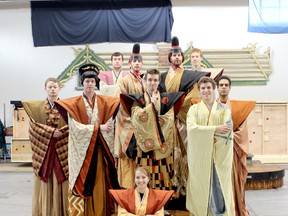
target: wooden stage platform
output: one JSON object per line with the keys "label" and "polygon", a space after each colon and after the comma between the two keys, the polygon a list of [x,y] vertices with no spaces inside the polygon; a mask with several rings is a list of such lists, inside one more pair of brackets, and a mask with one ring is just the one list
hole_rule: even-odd
{"label": "wooden stage platform", "polygon": [[247,177],[247,181],[245,187],[246,190],[256,190],[269,189],[273,189],[278,188],[283,186],[283,178],[285,174],[285,168],[281,167],[282,166],[267,164],[263,164],[259,161],[257,160],[253,160],[252,163],[247,165],[248,175]]}

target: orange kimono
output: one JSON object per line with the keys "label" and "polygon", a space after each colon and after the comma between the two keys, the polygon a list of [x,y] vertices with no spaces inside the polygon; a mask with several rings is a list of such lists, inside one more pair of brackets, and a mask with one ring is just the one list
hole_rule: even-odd
{"label": "orange kimono", "polygon": [[140,201],[140,196],[137,190],[138,189],[130,189],[126,190],[110,190],[110,192],[113,197],[118,205],[118,215],[137,215],[137,216],[150,214],[158,216],[163,215],[164,215],[164,206],[168,201],[171,197],[173,193],[173,191],[147,189],[142,199],[142,201]]}
{"label": "orange kimono", "polygon": [[245,101],[229,100],[225,103],[230,107],[232,114],[233,127],[234,139],[233,164],[233,174],[232,178],[234,191],[235,209],[235,216],[249,216],[246,206],[245,201],[245,185],[248,172],[246,166],[246,158],[248,153],[249,145],[247,125],[247,121],[246,120],[248,116],[253,109],[255,105],[256,101]]}
{"label": "orange kimono", "polygon": [[109,216],[113,207],[113,202],[108,194],[108,189],[116,189],[120,188],[117,179],[116,169],[114,165],[114,159],[104,139],[100,130],[100,125],[106,123],[115,113],[119,105],[119,99],[112,97],[97,95],[95,99],[93,108],[91,108],[85,97],[80,96],[58,101],[56,105],[60,113],[66,121],[68,121],[70,130],[68,147],[69,155],[68,159],[69,163],[69,207],[70,215],[78,215]]}

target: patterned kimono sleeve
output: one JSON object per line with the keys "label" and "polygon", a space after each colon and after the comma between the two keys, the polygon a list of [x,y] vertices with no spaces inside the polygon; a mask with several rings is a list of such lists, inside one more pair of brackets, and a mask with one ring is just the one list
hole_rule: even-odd
{"label": "patterned kimono sleeve", "polygon": [[137,145],[140,147],[142,151],[147,152],[152,150],[156,150],[161,148],[161,141],[158,128],[157,125],[157,121],[155,108],[153,104],[152,103],[147,106],[143,108],[139,107],[134,101],[134,103],[132,107],[132,113],[131,117],[132,123],[134,127],[134,134],[137,141]]}

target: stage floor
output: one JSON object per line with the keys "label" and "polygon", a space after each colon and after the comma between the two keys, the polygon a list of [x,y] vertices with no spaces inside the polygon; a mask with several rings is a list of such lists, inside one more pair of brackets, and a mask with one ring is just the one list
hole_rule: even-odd
{"label": "stage floor", "polygon": [[[10,216],[31,216],[31,204],[33,184],[33,174],[31,166],[31,163],[12,163],[8,160],[5,164],[0,160],[0,205],[1,215]],[[288,211],[288,164],[284,165],[279,165],[285,168],[284,186],[278,189],[260,190],[250,190],[246,191],[246,201],[250,216],[286,216]],[[170,212],[175,216],[189,216],[188,212],[172,211]]]}

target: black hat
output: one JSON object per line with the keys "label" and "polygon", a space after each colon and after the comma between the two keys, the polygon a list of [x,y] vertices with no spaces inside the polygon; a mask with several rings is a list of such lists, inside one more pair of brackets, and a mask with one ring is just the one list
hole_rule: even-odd
{"label": "black hat", "polygon": [[93,78],[95,79],[97,88],[99,89],[99,81],[100,81],[98,77],[99,70],[97,66],[93,64],[84,64],[86,65],[82,65],[79,69],[79,75],[81,76],[81,80],[80,81],[83,86],[84,79],[87,78]]}
{"label": "black hat", "polygon": [[172,54],[181,53],[183,58],[182,63],[184,60],[184,53],[182,51],[181,47],[179,47],[179,42],[178,37],[174,36],[172,39],[171,46],[168,56],[169,63],[170,61],[171,63],[170,57],[171,59]]}
{"label": "black hat", "polygon": [[133,46],[132,53],[129,60],[129,63],[132,61],[140,60],[142,62],[143,60],[141,55],[140,54],[140,45],[139,43],[135,43]]}

